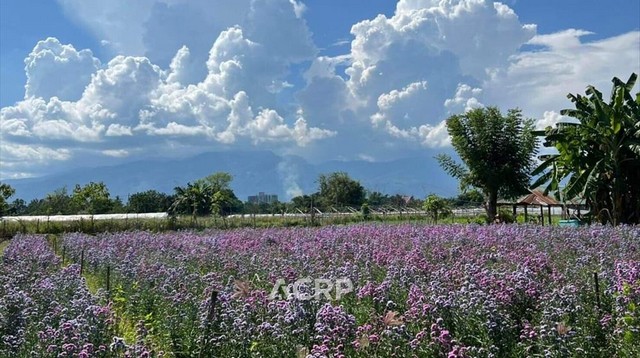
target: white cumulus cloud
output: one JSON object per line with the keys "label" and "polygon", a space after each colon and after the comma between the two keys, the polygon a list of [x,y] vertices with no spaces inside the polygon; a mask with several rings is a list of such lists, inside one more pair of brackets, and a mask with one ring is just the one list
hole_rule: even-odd
{"label": "white cumulus cloud", "polygon": [[78,100],[91,79],[91,75],[100,67],[100,61],[94,57],[92,51],[87,49],[78,51],[71,45],[63,45],[55,38],[50,37],[43,41],[39,41],[24,61],[27,80],[25,87],[25,98],[40,97],[47,99],[55,96],[62,100]]}

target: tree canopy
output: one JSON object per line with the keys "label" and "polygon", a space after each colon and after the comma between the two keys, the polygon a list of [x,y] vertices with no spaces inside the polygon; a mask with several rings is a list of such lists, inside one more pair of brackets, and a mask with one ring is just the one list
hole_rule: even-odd
{"label": "tree canopy", "polygon": [[443,169],[453,176],[459,179],[463,191],[469,187],[474,187],[482,191],[486,202],[485,206],[489,219],[495,217],[497,210],[497,197],[513,198],[526,192],[530,182],[530,174],[534,166],[534,156],[537,151],[533,120],[523,118],[520,109],[510,109],[504,116],[497,107],[486,107],[473,109],[463,114],[450,116],[446,121],[447,128],[452,140],[452,144],[464,164],[457,163],[451,156],[443,154],[436,157]]}
{"label": "tree canopy", "polygon": [[230,184],[233,179],[230,173],[222,172],[218,172],[211,175],[188,184],[184,187],[176,187],[173,204],[171,206],[170,211],[177,213],[191,213],[194,219],[199,215],[216,214],[214,215],[224,216],[240,210],[241,203],[230,188]]}
{"label": "tree canopy", "polygon": [[73,191],[71,198],[72,202],[80,213],[97,214],[101,214],[109,212],[111,210],[112,204],[109,191],[106,185],[102,182],[90,182],[84,186],[76,185]]}
{"label": "tree canopy", "polygon": [[128,198],[127,210],[131,212],[138,213],[167,212],[171,205],[173,200],[173,199],[170,195],[153,190],[148,190],[146,191],[133,194]]}
{"label": "tree canopy", "polygon": [[438,196],[434,194],[429,194],[426,198],[423,204],[423,208],[427,213],[430,218],[433,219],[435,224],[437,224],[439,218],[445,217],[451,213],[450,205],[447,200]]}
{"label": "tree canopy", "polygon": [[568,97],[576,108],[561,110],[562,115],[575,118],[577,122],[560,122],[553,128],[549,127],[539,134],[545,136],[545,146],[555,148],[558,152],[544,156],[544,162],[532,173],[539,176],[533,186],[545,185],[545,192],[553,192],[562,200],[584,199],[600,222],[613,224],[628,223],[640,223],[640,92],[636,93],[634,98],[631,93],[638,76],[634,72],[625,83],[617,77],[612,79],[613,85],[609,102],[605,101],[601,92],[592,86],[586,87],[586,96],[569,94]]}
{"label": "tree canopy", "polygon": [[346,206],[359,207],[364,203],[366,195],[366,191],[359,181],[353,180],[346,172],[334,172],[328,175],[322,174],[318,177],[319,193],[325,205],[331,207],[342,207]]}
{"label": "tree canopy", "polygon": [[9,206],[8,199],[12,196],[14,195],[15,191],[16,190],[9,185],[5,183],[0,183],[0,216],[3,216],[7,214],[9,210]]}

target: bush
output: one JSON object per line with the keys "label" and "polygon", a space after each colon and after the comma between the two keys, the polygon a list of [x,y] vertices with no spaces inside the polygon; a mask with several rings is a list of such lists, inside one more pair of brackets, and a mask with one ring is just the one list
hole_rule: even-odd
{"label": "bush", "polygon": [[501,210],[500,210],[498,216],[499,214],[500,221],[503,223],[512,223],[516,222],[516,221],[512,213],[512,212],[509,211],[505,209]]}

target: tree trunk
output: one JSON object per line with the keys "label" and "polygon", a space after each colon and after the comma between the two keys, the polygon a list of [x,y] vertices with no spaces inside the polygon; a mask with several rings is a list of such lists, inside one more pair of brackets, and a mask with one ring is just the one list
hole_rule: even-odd
{"label": "tree trunk", "polygon": [[497,191],[490,191],[488,194],[488,199],[486,208],[488,219],[489,222],[493,222],[495,217],[497,213]]}

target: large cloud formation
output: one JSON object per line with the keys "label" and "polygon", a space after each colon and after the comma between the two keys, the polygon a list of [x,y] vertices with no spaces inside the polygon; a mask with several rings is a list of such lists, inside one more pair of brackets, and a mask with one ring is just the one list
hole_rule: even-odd
{"label": "large cloud formation", "polygon": [[640,32],[636,31],[597,41],[588,42],[589,31],[573,29],[551,34],[537,34],[535,24],[522,24],[513,10],[503,4],[486,0],[400,0],[392,17],[382,15],[353,24],[350,51],[335,57],[322,56],[305,21],[305,6],[297,0],[144,0],[136,1],[58,0],[63,7],[113,51],[114,57],[107,61],[99,61],[89,49],[79,50],[52,37],[39,42],[25,60],[25,99],[0,111],[0,177],[13,177],[43,174],[55,167],[157,154],[175,155],[215,149],[252,146],[322,158],[358,158],[383,159],[404,155],[407,151],[449,146],[444,120],[447,116],[486,104],[522,108],[526,115],[539,119],[539,127],[559,121],[558,111],[568,105],[564,95],[582,91],[588,83],[606,89],[612,77],[640,71]]}

